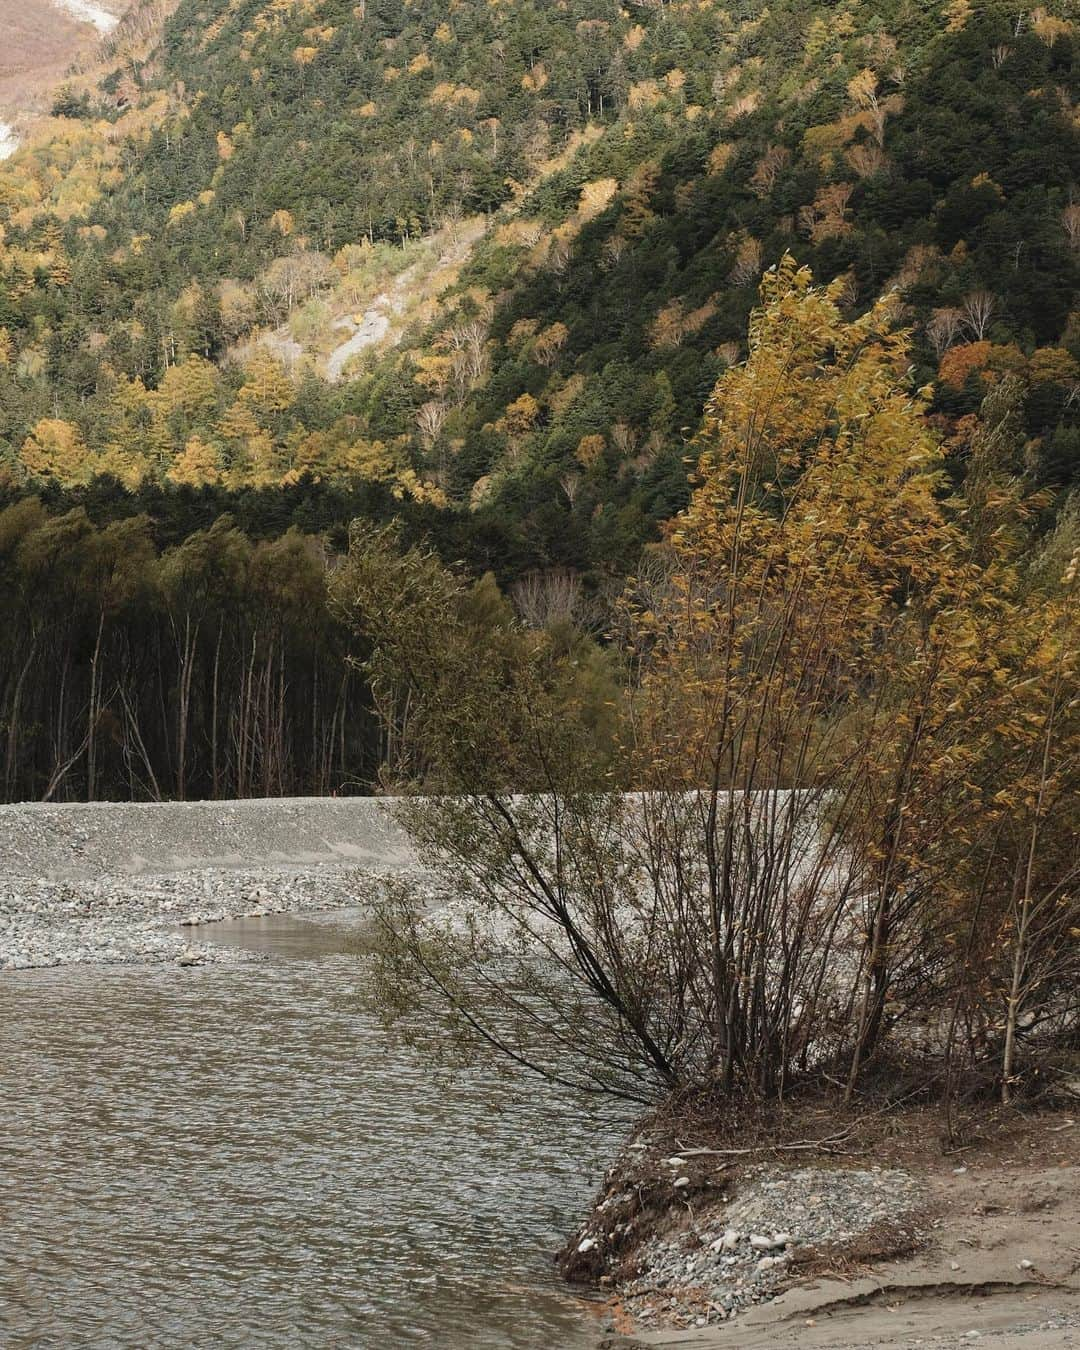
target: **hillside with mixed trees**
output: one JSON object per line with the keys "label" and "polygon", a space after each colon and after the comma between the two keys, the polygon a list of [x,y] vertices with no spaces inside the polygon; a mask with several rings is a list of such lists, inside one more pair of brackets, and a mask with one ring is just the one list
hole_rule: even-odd
{"label": "hillside with mixed trees", "polygon": [[[190,791],[194,755],[198,792],[317,789],[378,757],[341,741],[348,676],[321,583],[294,609],[280,554],[333,560],[352,518],[403,519],[405,533],[494,576],[539,618],[612,590],[688,498],[691,443],[716,380],[746,357],[747,325],[762,273],[788,252],[823,282],[842,277],[842,308],[853,319],[894,288],[909,331],[912,386],[928,386],[926,420],[946,452],[947,491],[962,484],[973,449],[991,426],[1004,464],[1037,498],[1044,527],[1080,475],[1080,81],[1074,64],[1080,21],[1069,0],[1030,7],[1002,0],[660,1],[616,7],[597,0],[183,0],[178,4],[138,3],[102,52],[99,75],[66,84],[34,138],[0,170],[0,506],[0,621],[12,638],[0,659],[6,794]],[[318,631],[298,682],[282,674],[312,612]],[[106,560],[128,550],[127,533],[146,560],[134,587]],[[204,571],[201,610],[174,580],[193,557]],[[35,601],[50,566],[65,578],[49,586],[51,627]],[[313,717],[303,679],[332,690]],[[140,661],[158,670],[156,692],[139,675]],[[340,342],[367,333],[343,359]]]}

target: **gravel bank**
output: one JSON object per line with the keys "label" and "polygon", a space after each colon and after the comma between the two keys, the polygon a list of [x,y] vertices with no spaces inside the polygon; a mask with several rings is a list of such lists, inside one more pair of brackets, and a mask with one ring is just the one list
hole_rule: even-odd
{"label": "gravel bank", "polygon": [[[977,1346],[1045,1350],[1080,1346],[1080,1208],[1078,1204],[1080,1130],[1074,1117],[1061,1111],[1013,1116],[986,1123],[982,1143],[965,1152],[965,1164],[936,1155],[932,1140],[902,1141],[905,1154],[916,1143],[911,1170],[894,1167],[888,1171],[918,1176],[920,1215],[926,1240],[891,1256],[851,1242],[852,1260],[820,1263],[773,1299],[745,1308],[739,1317],[698,1325],[679,1317],[662,1324],[644,1319],[601,1341],[603,1350],[804,1350],[909,1350],[913,1347]],[[738,1196],[752,1222],[772,1215],[772,1190],[751,1182]],[[803,1181],[817,1168],[787,1171],[794,1226],[805,1225]],[[835,1179],[853,1179],[873,1168],[826,1168]],[[882,1193],[893,1183],[879,1172]],[[763,1181],[776,1180],[772,1172],[761,1172]]]}
{"label": "gravel bank", "polygon": [[190,942],[180,926],[244,916],[333,909],[364,904],[385,875],[415,866],[407,841],[391,819],[388,802],[369,799],[286,799],[204,803],[49,805],[0,806],[0,971],[62,964],[231,961],[250,959],[244,953]]}
{"label": "gravel bank", "polygon": [[374,798],[285,798],[216,802],[153,803],[27,804],[0,806],[0,876],[27,876],[48,880],[145,873],[172,873],[211,867],[341,865],[409,866],[413,858],[407,841],[392,819],[392,803]]}
{"label": "gravel bank", "polygon": [[823,1254],[843,1249],[875,1230],[915,1229],[914,1216],[926,1199],[923,1188],[905,1169],[839,1166],[809,1167],[753,1166],[742,1170],[737,1180],[701,1168],[702,1159],[691,1154],[670,1156],[648,1167],[647,1179],[632,1163],[615,1171],[616,1178],[567,1253],[600,1277],[600,1285],[616,1289],[622,1310],[640,1330],[652,1326],[706,1327],[721,1324],[749,1307],[767,1302]]}
{"label": "gravel bank", "polygon": [[[624,1303],[641,1325],[671,1317],[700,1327],[724,1321],[745,1308],[772,1298],[791,1278],[793,1262],[825,1246],[847,1243],[882,1223],[894,1224],[910,1215],[923,1198],[917,1182],[903,1171],[874,1167],[869,1169],[839,1168],[764,1169],[746,1176],[736,1199],[701,1224],[678,1236],[653,1238],[641,1251],[642,1273],[623,1288]],[[666,1297],[658,1302],[652,1294],[660,1286]],[[680,1160],[669,1163],[677,1171]]]}

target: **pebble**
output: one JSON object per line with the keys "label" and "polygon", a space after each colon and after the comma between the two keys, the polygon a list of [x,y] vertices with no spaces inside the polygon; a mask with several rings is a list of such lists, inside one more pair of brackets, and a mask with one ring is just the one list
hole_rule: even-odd
{"label": "pebble", "polygon": [[365,903],[386,876],[407,870],[431,890],[386,802],[357,798],[304,798],[217,802],[15,804],[0,807],[0,972],[74,964],[176,963],[186,948],[197,950],[205,962],[233,963],[261,958],[241,950],[202,945],[190,927],[222,919],[278,913],[312,913]]}

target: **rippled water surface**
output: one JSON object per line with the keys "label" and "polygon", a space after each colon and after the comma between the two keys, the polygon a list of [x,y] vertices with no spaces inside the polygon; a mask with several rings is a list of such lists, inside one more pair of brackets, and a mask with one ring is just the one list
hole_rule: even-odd
{"label": "rippled water surface", "polygon": [[550,1256],[585,1204],[622,1131],[622,1123],[590,1117],[581,1103],[528,1081],[507,1086],[475,1071],[446,1084],[408,1052],[389,1044],[365,1003],[363,965],[342,950],[340,928],[280,920],[221,926],[222,940],[272,949],[271,962],[237,967],[62,969],[0,976],[0,1346],[102,1346],[537,1347],[585,1347],[595,1340],[595,1322],[551,1279]]}

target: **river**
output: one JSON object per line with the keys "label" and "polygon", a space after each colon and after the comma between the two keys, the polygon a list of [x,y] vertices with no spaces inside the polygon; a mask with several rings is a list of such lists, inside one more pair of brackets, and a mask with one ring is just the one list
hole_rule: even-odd
{"label": "river", "polygon": [[447,1081],[384,1034],[369,1000],[358,925],[336,917],[332,923],[276,918],[232,921],[204,929],[198,936],[271,953],[266,963],[198,967],[65,967],[0,975],[0,1343],[6,1347],[362,1347],[435,1346],[447,1349],[593,1345],[598,1324],[551,1276],[550,1254],[579,1217],[626,1125],[590,1114],[581,1101],[531,1080],[504,1082],[491,1071],[470,1070]]}

